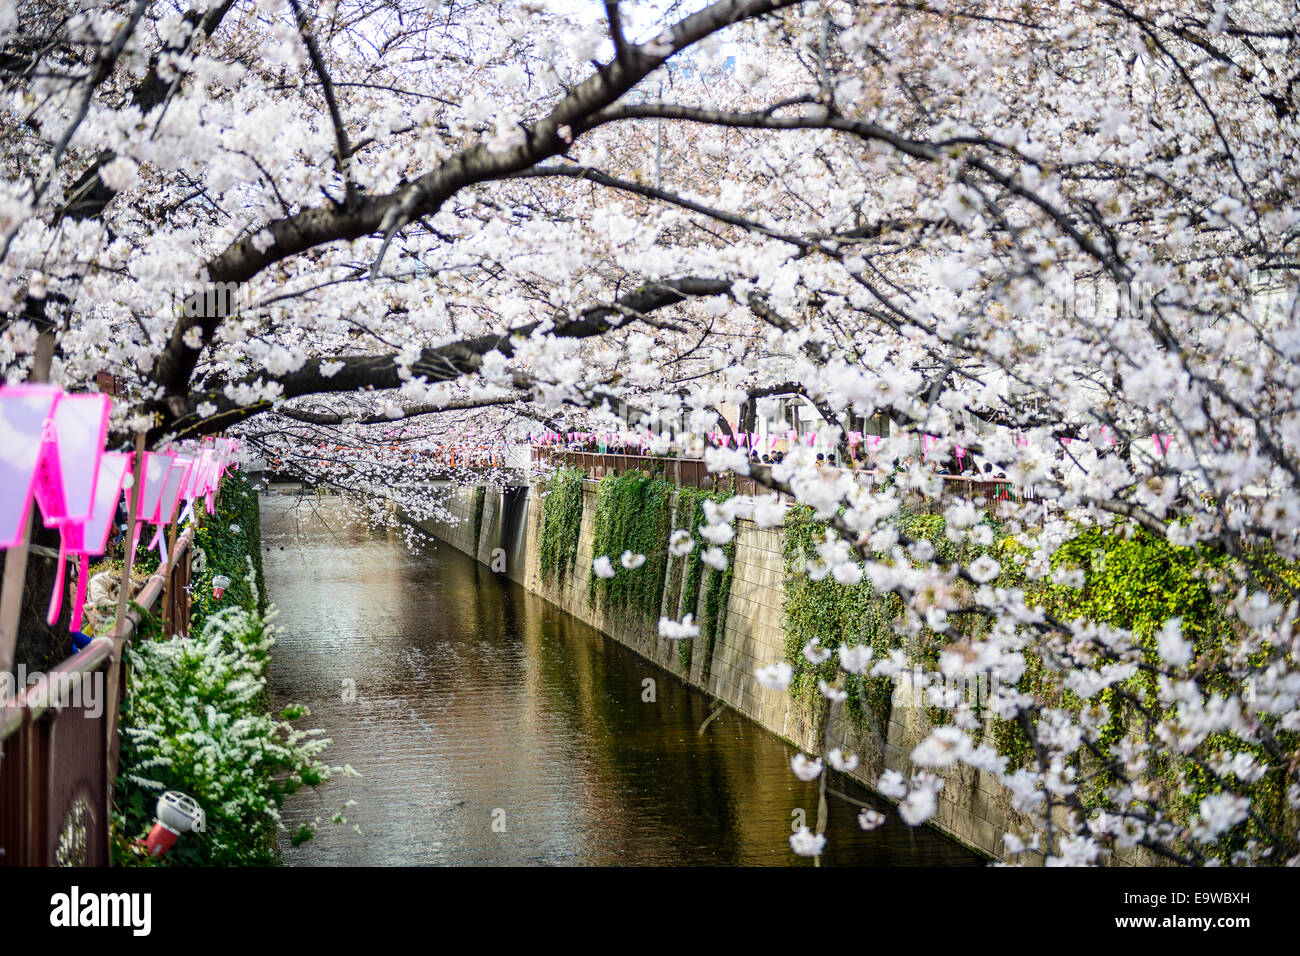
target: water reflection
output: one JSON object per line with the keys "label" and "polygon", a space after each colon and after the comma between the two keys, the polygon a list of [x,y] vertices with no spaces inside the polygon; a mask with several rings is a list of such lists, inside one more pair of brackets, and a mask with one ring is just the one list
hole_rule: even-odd
{"label": "water reflection", "polygon": [[[346,827],[326,825],[300,848],[282,842],[287,864],[455,864],[809,864],[788,849],[793,809],[802,808],[815,820],[815,785],[799,782],[789,770],[790,746],[727,710],[699,735],[710,701],[618,644],[442,543],[412,554],[396,533],[374,532],[348,520],[340,500],[263,498],[266,585],[282,614],[271,682],[274,704],[307,703],[312,723],[332,736],[331,763],[349,763],[364,774],[293,797],[283,814],[288,828],[330,815],[351,798]],[[882,829],[864,834],[855,824],[856,809],[833,800],[825,864],[975,865],[979,859],[931,830],[909,828],[893,815]],[[860,787],[841,781],[848,793],[889,810]],[[642,702],[645,679],[655,680],[656,702]]]}

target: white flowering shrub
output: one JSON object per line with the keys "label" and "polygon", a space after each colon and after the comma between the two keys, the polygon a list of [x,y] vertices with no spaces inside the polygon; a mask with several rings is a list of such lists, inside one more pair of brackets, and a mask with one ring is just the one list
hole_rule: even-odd
{"label": "white flowering shrub", "polygon": [[164,790],[179,790],[193,797],[206,812],[206,832],[183,836],[162,859],[169,865],[264,865],[276,862],[275,838],[285,797],[302,787],[319,785],[340,768],[331,768],[320,759],[329,742],[318,730],[300,730],[291,723],[309,714],[305,707],[288,708],[277,717],[266,712],[266,676],[274,630],[269,615],[236,606],[209,616],[199,635],[168,640],[142,640],[126,651],[132,675],[121,718],[121,757],[114,813],[116,859],[120,864],[147,860],[132,842],[144,838],[152,824],[156,799]]}

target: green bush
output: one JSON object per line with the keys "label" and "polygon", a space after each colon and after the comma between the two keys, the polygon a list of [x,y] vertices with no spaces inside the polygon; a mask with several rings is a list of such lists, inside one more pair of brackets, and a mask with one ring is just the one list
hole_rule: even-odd
{"label": "green bush", "polygon": [[[269,617],[256,610],[234,606],[208,616],[198,636],[145,640],[158,630],[155,619],[126,654],[132,677],[121,708],[121,753],[114,811],[114,862],[120,865],[220,866],[276,864],[275,838],[285,797],[304,786],[314,786],[329,778],[331,769],[318,758],[329,742],[316,731],[296,730],[289,721],[306,715],[306,708],[291,708],[278,719],[265,712],[266,678],[273,635]],[[135,842],[144,838],[153,824],[156,799],[165,790],[178,790],[191,796],[206,810],[205,832],[183,836],[161,860],[149,859]],[[246,585],[253,588],[251,566]]]}
{"label": "green bush", "polygon": [[[815,581],[806,572],[806,563],[826,537],[828,523],[815,519],[811,508],[797,505],[787,513],[784,530],[784,554],[787,572],[784,591],[785,656],[795,672],[790,686],[791,697],[802,709],[804,717],[820,728],[829,711],[818,682],[833,682],[840,673],[836,654],[820,665],[810,664],[801,651],[815,637],[823,648],[835,650],[842,644],[861,644],[873,647],[873,662],[901,649],[909,653],[908,663],[935,668],[940,648],[955,638],[976,636],[984,623],[978,616],[951,617],[949,633],[939,636],[925,627],[910,646],[895,626],[904,611],[901,599],[894,593],[878,594],[867,580],[855,585],[838,584],[830,575]],[[1024,576],[1007,552],[1015,543],[990,516],[982,520],[993,528],[994,544],[987,546],[952,542],[945,533],[946,524],[942,516],[902,508],[893,521],[902,539],[930,542],[937,562],[965,566],[985,552],[993,552],[1004,568],[996,584],[1003,587]],[[893,682],[889,676],[847,675],[844,686],[846,712],[862,728],[874,727],[885,734],[892,708]],[[929,708],[931,722],[944,722],[948,716],[937,708]]]}
{"label": "green bush", "polygon": [[[238,472],[223,479],[214,514],[200,513],[194,537],[191,637],[167,637],[158,618],[146,613],[133,645],[125,653],[132,672],[120,714],[121,751],[113,812],[113,856],[117,865],[266,865],[278,862],[276,839],[284,799],[300,787],[318,785],[332,772],[318,757],[329,742],[316,731],[298,730],[290,723],[307,715],[306,708],[290,707],[277,717],[270,715],[267,681],[273,630],[266,607],[257,494]],[[156,799],[164,790],[178,790],[191,796],[206,810],[206,832],[182,837],[161,860],[147,857],[138,844],[152,826]],[[213,598],[210,581],[219,573],[232,581],[221,599]],[[295,844],[311,836],[308,828],[294,835]]]}

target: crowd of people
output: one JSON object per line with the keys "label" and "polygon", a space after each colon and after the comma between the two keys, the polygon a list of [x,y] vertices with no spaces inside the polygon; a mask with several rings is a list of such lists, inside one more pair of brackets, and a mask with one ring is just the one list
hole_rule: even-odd
{"label": "crowd of people", "polygon": [[[944,475],[967,477],[977,480],[993,481],[1006,479],[1005,471],[995,469],[991,463],[985,462],[981,467],[970,454],[959,459],[955,458],[941,464],[937,471]],[[882,469],[879,463],[869,459],[858,446],[853,451],[846,466],[853,472],[870,472],[875,473],[896,472],[910,468],[915,462],[915,456],[909,455],[901,459],[893,458],[890,469]],[[750,461],[765,464],[778,464],[783,460],[785,452],[776,451],[770,454],[751,453]],[[835,454],[817,453],[816,461],[817,467],[841,467]]]}

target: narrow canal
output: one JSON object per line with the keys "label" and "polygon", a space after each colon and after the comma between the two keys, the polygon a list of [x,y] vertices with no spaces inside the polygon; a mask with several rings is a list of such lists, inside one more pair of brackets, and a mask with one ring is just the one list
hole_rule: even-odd
{"label": "narrow canal", "polygon": [[[711,702],[639,656],[445,544],[429,541],[413,554],[398,532],[373,531],[350,519],[340,499],[269,495],[262,499],[265,574],[270,597],[281,613],[271,681],[274,707],[302,702],[313,712],[301,724],[321,728],[331,737],[330,764],[350,764],[362,777],[336,776],[322,787],[291,796],[283,817],[289,830],[322,817],[316,838],[295,847],[282,838],[284,860],[291,865],[497,864],[810,865],[788,847],[792,821],[801,808],[812,826],[816,817],[816,785],[798,781],[789,770],[792,747],[728,710],[698,734]],[[862,788],[841,780],[847,792],[888,812],[888,823],[872,833],[859,830],[854,807],[832,800],[826,865],[979,865],[980,859],[932,830],[911,828]],[[655,681],[655,702],[643,702],[646,678]],[[345,825],[327,822],[349,800]]]}

